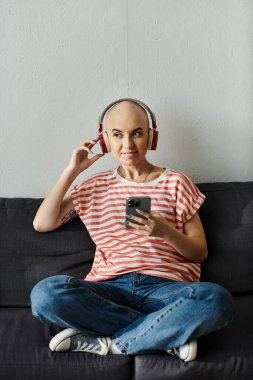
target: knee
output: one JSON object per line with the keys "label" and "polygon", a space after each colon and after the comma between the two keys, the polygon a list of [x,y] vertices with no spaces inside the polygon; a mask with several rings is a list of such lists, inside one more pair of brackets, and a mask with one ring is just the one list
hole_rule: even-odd
{"label": "knee", "polygon": [[31,306],[32,313],[36,318],[43,319],[43,311],[48,309],[49,307],[56,303],[59,298],[60,291],[69,278],[69,276],[63,275],[56,275],[54,276],[48,277],[38,282],[32,289],[30,294]]}
{"label": "knee", "polygon": [[216,315],[216,317],[221,319],[225,321],[225,324],[229,324],[233,318],[235,305],[234,304],[234,299],[230,292],[226,289],[218,284],[210,283],[206,283],[202,282],[200,288],[201,288],[200,292],[202,297],[206,298],[206,300],[210,307],[212,316]]}

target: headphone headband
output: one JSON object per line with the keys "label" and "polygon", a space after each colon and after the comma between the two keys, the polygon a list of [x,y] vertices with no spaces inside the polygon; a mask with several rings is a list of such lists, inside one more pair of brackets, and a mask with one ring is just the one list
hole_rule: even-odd
{"label": "headphone headband", "polygon": [[105,115],[108,110],[114,106],[114,105],[123,101],[131,101],[139,105],[148,112],[152,121],[152,127],[155,131],[157,127],[156,124],[156,119],[155,115],[148,106],[144,103],[136,99],[130,98],[121,98],[109,104],[104,110],[99,118],[99,132],[102,133],[103,131],[103,120]]}

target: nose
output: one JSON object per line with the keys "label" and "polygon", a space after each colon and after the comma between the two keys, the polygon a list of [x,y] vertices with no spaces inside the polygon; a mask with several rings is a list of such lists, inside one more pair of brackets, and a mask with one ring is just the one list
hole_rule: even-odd
{"label": "nose", "polygon": [[134,145],[134,143],[131,136],[125,135],[123,142],[124,149],[125,148],[132,148]]}

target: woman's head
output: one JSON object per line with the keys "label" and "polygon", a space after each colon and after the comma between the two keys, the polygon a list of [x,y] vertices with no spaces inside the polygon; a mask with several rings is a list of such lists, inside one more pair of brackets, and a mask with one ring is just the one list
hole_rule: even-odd
{"label": "woman's head", "polygon": [[106,116],[106,130],[111,149],[111,152],[116,160],[120,161],[123,165],[132,165],[144,159],[148,148],[149,120],[146,111],[139,105],[130,101],[123,101],[113,106],[108,112]]}

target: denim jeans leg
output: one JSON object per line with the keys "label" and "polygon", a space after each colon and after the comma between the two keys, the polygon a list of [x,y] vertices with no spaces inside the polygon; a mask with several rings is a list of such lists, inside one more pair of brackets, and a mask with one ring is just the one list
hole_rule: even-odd
{"label": "denim jeans leg", "polygon": [[[153,313],[152,308],[149,303],[149,314],[140,318],[116,333],[112,337],[113,341],[116,345],[123,353],[132,355],[149,353],[174,348],[179,346],[191,339],[201,336],[225,326],[231,322],[233,314],[234,304],[233,299],[229,292],[221,286],[210,283],[189,283],[175,282],[171,289],[171,283],[168,289],[168,298],[162,296],[160,304],[162,307],[157,310],[157,303],[153,301]],[[167,288],[163,287],[163,293]]]}
{"label": "denim jeans leg", "polygon": [[31,303],[33,315],[39,320],[53,323],[65,328],[70,327],[91,335],[102,336],[111,336],[117,331],[130,324],[137,319],[143,316],[143,313],[133,309],[127,305],[123,305],[116,291],[108,285],[97,282],[92,282],[79,279],[64,275],[56,275],[44,279],[34,286],[31,293]]}

